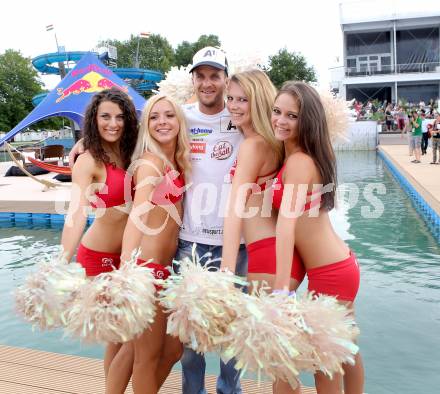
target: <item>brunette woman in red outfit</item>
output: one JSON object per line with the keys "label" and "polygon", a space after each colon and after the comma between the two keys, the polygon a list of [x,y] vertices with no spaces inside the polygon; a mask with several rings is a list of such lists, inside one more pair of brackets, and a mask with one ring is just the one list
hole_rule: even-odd
{"label": "brunette woman in red outfit", "polygon": [[[91,102],[86,111],[83,127],[85,153],[79,156],[72,169],[72,193],[68,213],[63,230],[61,242],[66,257],[69,261],[77,250],[77,261],[83,265],[89,277],[118,268],[124,230],[128,217],[127,203],[131,202],[131,184],[126,176],[126,171],[130,164],[138,134],[138,125],[136,111],[132,101],[123,91],[113,88],[98,93],[92,97]],[[118,344],[108,344],[104,360],[104,368],[107,375],[110,362],[121,346]],[[84,234],[87,221],[87,214],[91,207],[97,208],[95,220]]]}
{"label": "brunette woman in red outfit", "polygon": [[[301,256],[309,281],[308,290],[337,297],[340,302],[352,306],[359,287],[360,275],[359,266],[355,256],[335,232],[330,221],[328,213],[335,205],[335,190],[337,181],[336,160],[330,140],[324,109],[318,93],[308,84],[301,82],[286,82],[276,96],[272,114],[272,125],[275,137],[284,144],[285,158],[284,164],[277,177],[279,185],[274,191],[273,204],[279,210],[276,228],[276,275],[274,287],[277,290],[289,290],[292,259],[297,250]],[[364,374],[360,353],[355,356],[355,366],[344,365],[344,379],[339,375],[335,375],[332,380],[320,372],[315,375],[316,388],[319,394],[342,394],[342,385],[346,394],[363,394]],[[286,382],[277,382],[277,393],[292,393],[291,389]]]}

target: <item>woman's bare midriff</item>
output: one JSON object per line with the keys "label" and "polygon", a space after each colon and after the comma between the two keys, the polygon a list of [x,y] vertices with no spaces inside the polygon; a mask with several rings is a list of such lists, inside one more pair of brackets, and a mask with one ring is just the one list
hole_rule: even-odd
{"label": "woman's bare midriff", "polygon": [[126,213],[120,211],[116,208],[107,208],[100,216],[95,218],[93,222],[84,235],[81,242],[84,246],[92,250],[103,252],[118,253],[121,251],[123,234],[128,217]]}
{"label": "woman's bare midriff", "polygon": [[[152,229],[157,229],[164,225],[165,222],[167,222],[163,229],[157,234],[144,234],[141,243],[141,251],[140,258],[147,260],[153,259],[154,262],[167,267],[172,261],[175,255],[177,249],[180,226],[162,207],[155,207],[149,214],[146,227]],[[180,200],[175,206],[180,217],[182,219],[183,212],[182,203]]]}
{"label": "woman's bare midriff", "polygon": [[275,237],[276,223],[276,211],[272,208],[271,203],[267,208],[262,210],[263,202],[263,193],[259,194],[252,194],[249,198],[247,203],[245,212],[249,212],[255,210],[257,213],[251,217],[243,220],[243,236],[246,244],[249,244],[265,238]]}
{"label": "woman's bare midriff", "polygon": [[349,248],[334,231],[327,211],[321,209],[318,217],[310,217],[305,212],[297,221],[295,236],[295,246],[299,252],[307,269],[316,268],[346,259],[349,255]]}

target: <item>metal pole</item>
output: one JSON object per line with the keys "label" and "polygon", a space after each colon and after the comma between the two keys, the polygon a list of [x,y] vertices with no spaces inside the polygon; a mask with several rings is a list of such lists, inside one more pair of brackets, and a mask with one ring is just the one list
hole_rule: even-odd
{"label": "metal pole", "polygon": [[394,49],[393,53],[394,57],[394,74],[398,73],[397,72],[397,47],[396,28],[396,22],[394,19],[393,24],[393,45]]}
{"label": "metal pole", "polygon": [[57,37],[55,32],[54,31],[54,35],[56,43],[57,52],[59,52],[59,47]]}
{"label": "metal pole", "polygon": [[[59,71],[61,80],[66,76],[66,71],[64,63],[64,61],[59,61],[61,62],[58,62]],[[72,135],[76,143],[75,128],[74,123],[72,119],[69,119]],[[55,32],[54,31],[55,42],[56,41],[57,51],[59,54],[59,47],[57,37]],[[64,116],[63,118],[63,129],[64,127]]]}
{"label": "metal pole", "polygon": [[137,48],[136,52],[135,65],[136,68],[139,68],[139,57],[138,59],[139,54],[140,38],[140,37],[138,34]]}
{"label": "metal pole", "polygon": [[[60,62],[58,62],[59,70],[61,79],[63,79],[65,77],[66,73],[64,63],[64,61]],[[56,41],[57,51],[59,54],[59,47],[57,37],[55,32],[54,31],[55,42]]]}

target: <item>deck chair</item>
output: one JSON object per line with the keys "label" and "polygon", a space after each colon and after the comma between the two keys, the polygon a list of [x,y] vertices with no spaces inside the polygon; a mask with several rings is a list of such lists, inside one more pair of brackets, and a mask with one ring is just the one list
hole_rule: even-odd
{"label": "deck chair", "polygon": [[47,159],[56,158],[63,160],[64,156],[64,146],[62,145],[49,145],[41,148],[40,153],[40,159],[44,161],[47,161]]}

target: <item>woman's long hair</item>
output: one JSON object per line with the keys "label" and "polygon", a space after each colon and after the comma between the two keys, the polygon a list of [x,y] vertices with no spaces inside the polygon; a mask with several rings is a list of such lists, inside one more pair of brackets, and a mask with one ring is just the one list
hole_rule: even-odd
{"label": "woman's long hair", "polygon": [[83,126],[84,148],[90,152],[95,160],[104,163],[110,163],[110,159],[103,147],[97,124],[97,113],[100,104],[104,102],[111,102],[117,104],[123,113],[124,119],[124,129],[119,144],[120,156],[125,170],[129,167],[132,156],[138,136],[138,124],[136,112],[134,105],[132,101],[127,94],[116,88],[110,88],[102,91],[94,95],[86,110]]}
{"label": "woman's long hair", "polygon": [[257,134],[262,136],[276,154],[279,166],[282,163],[284,156],[283,144],[279,141],[277,141],[273,133],[270,119],[275,98],[277,92],[275,87],[267,75],[261,70],[255,69],[242,72],[232,75],[230,80],[238,84],[243,90],[248,100],[250,107],[250,115],[253,128]]}
{"label": "woman's long hair", "polygon": [[336,159],[330,138],[324,108],[319,95],[314,88],[304,82],[294,81],[286,81],[278,92],[277,98],[283,94],[289,94],[296,100],[299,108],[298,121],[298,133],[296,137],[296,142],[301,150],[312,158],[319,171],[323,185],[333,184],[332,190],[322,195],[321,206],[329,211],[335,207],[335,191],[337,184],[337,178]]}
{"label": "woman's long hair", "polygon": [[191,167],[190,156],[190,147],[188,133],[185,118],[181,108],[173,99],[168,96],[162,95],[155,95],[149,99],[144,109],[142,114],[138,138],[132,158],[133,162],[141,157],[145,151],[155,154],[162,159],[166,166],[175,169],[173,164],[169,161],[163,152],[159,144],[151,135],[149,129],[149,120],[151,111],[154,105],[161,100],[166,100],[172,105],[179,123],[179,131],[177,138],[175,157],[176,162],[179,168],[175,170],[183,173],[187,181],[189,179]]}

